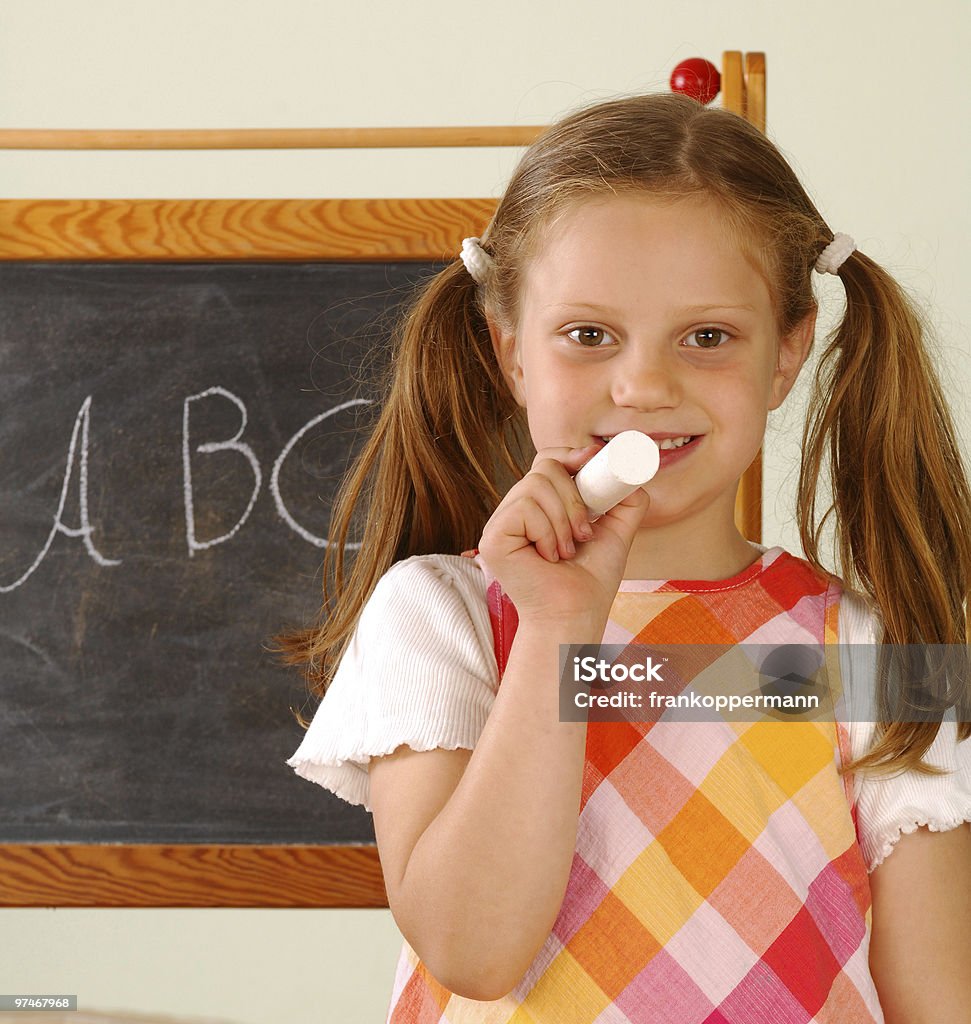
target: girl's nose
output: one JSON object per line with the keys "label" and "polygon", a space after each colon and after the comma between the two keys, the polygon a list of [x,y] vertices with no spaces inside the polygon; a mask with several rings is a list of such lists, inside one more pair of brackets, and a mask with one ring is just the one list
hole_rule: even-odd
{"label": "girl's nose", "polygon": [[682,396],[682,386],[679,376],[676,358],[670,354],[645,345],[636,349],[633,345],[625,355],[625,359],[616,361],[616,375],[612,384],[612,395],[616,405],[647,409],[674,407],[680,403]]}

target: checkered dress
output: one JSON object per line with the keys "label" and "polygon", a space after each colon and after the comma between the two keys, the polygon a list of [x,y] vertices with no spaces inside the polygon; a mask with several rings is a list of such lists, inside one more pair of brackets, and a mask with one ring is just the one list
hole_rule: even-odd
{"label": "checkered dress", "polygon": [[[833,687],[835,714],[826,721],[781,721],[753,715],[756,721],[589,722],[575,856],[563,903],[548,939],[515,989],[499,1001],[474,1001],[452,994],[434,979],[407,943],[402,947],[387,1024],[793,1024],[859,1024],[884,1021],[868,965],[871,907],[868,877],[857,837],[851,775],[840,778],[836,767],[850,756],[844,703]],[[623,582],[611,610],[603,643],[825,644],[828,679],[840,671],[837,651],[840,586],[817,575],[808,562],[775,548],[732,581]],[[500,679],[517,625],[515,609],[495,579],[487,588]]]}

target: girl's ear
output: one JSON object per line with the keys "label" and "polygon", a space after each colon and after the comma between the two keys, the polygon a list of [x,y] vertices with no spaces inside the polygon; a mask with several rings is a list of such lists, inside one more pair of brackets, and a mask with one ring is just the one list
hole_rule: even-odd
{"label": "girl's ear", "polygon": [[769,410],[774,410],[780,407],[793,386],[807,357],[813,341],[818,308],[816,306],[791,333],[781,339],[778,346],[776,367],[773,373]]}
{"label": "girl's ear", "polygon": [[488,312],[486,318],[498,364],[504,379],[518,405],[526,406],[520,348],[515,335],[506,333],[501,330]]}

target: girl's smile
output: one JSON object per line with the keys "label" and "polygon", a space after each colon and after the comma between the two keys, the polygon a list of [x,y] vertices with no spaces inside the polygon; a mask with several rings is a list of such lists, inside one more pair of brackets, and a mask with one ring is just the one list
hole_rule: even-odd
{"label": "girl's smile", "polygon": [[[660,455],[660,465],[658,472],[673,462],[678,461],[682,455],[695,450],[705,435],[679,435],[668,432],[654,432],[649,434],[658,444]],[[603,436],[594,436],[594,441],[603,445],[617,433],[622,432],[619,430]]]}
{"label": "girl's smile", "polygon": [[738,570],[752,560],[752,550],[733,524],[738,480],[759,453],[769,411],[779,407],[794,382],[812,338],[813,317],[785,344],[778,338],[770,292],[760,267],[732,240],[723,214],[711,200],[698,198],[670,203],[639,194],[623,194],[577,206],[556,223],[526,275],[518,333],[505,336],[489,323],[508,385],[525,410],[535,449],[554,446],[581,447],[628,429],[641,430],[663,445],[659,473],[645,487],[652,499],[628,562],[628,578],[690,578],[692,569],[710,574],[712,565]]}

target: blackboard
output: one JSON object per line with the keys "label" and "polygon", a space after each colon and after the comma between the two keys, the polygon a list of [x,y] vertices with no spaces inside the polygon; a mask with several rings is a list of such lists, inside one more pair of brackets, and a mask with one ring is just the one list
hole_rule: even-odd
{"label": "blackboard", "polygon": [[97,263],[3,262],[0,270],[0,843],[255,843],[374,842],[371,816],[298,777],[284,764],[303,734],[290,709],[314,710],[298,670],[283,668],[262,646],[269,633],[308,621],[320,602],[320,569],[333,491],[377,407],[366,380],[379,366],[391,319],[416,286],[444,263],[277,262]]}

